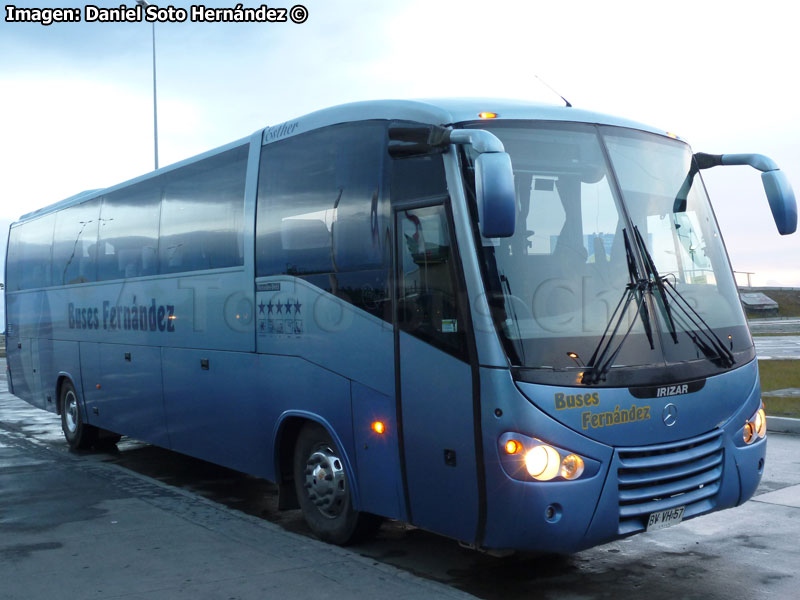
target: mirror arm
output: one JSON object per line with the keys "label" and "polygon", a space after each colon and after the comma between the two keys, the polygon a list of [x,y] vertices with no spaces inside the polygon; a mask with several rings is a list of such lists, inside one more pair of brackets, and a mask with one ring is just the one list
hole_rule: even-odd
{"label": "mirror arm", "polygon": [[762,172],[761,177],[764,188],[774,220],[780,234],[785,235],[795,232],[797,224],[797,212],[795,196],[787,177],[773,160],[763,154],[731,154],[715,155],[700,153],[696,153],[688,174],[676,197],[674,205],[674,212],[686,211],[687,197],[694,177],[698,170],[719,166],[742,165],[750,166]]}
{"label": "mirror arm", "polygon": [[502,143],[495,135],[485,130],[473,129],[457,129],[449,131],[449,142],[453,144],[469,144],[479,153],[499,153],[506,152]]}
{"label": "mirror arm", "polygon": [[774,171],[780,169],[773,160],[766,156],[761,154],[730,154],[716,155],[701,153],[694,154],[699,169],[705,169],[717,166],[747,165],[763,172]]}
{"label": "mirror arm", "polygon": [[450,144],[463,145],[471,145],[477,153],[501,153],[505,151],[502,142],[493,134],[485,130],[454,129],[433,125],[424,126],[412,125],[394,125],[389,128],[389,142],[388,149],[391,156],[395,158],[402,158],[422,155],[433,152],[445,152]]}

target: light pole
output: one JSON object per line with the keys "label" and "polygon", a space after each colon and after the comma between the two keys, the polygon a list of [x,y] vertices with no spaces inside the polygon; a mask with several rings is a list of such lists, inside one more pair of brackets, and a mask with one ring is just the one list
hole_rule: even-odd
{"label": "light pole", "polygon": [[[155,35],[155,21],[152,24],[152,48],[153,70],[153,104],[154,126],[154,159],[155,169],[158,170],[158,143],[157,120],[157,108],[156,73],[156,58]],[[144,8],[150,5],[144,0],[136,0],[137,3]]]}

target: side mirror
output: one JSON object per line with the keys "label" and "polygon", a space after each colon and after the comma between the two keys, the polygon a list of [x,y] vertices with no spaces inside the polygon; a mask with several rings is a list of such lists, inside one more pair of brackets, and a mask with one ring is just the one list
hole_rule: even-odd
{"label": "side mirror", "polygon": [[485,130],[475,129],[450,130],[449,143],[470,145],[479,154],[475,161],[475,186],[481,234],[487,238],[510,237],[514,234],[516,215],[516,196],[513,171],[510,156],[506,153],[502,142],[493,134]]}
{"label": "side mirror", "polygon": [[510,156],[504,152],[491,152],[479,154],[475,162],[475,188],[481,234],[487,238],[509,237],[513,235],[515,229],[516,207],[516,198],[512,166]]}
{"label": "side mirror", "polygon": [[795,233],[797,226],[797,208],[795,196],[787,177],[773,160],[766,156],[759,154],[732,154],[714,155],[702,153],[694,154],[696,166],[692,168],[675,202],[676,213],[680,207],[685,211],[685,197],[691,184],[691,180],[698,169],[705,169],[717,166],[738,165],[748,165],[762,172],[762,181],[774,220],[780,234],[785,235]]}
{"label": "side mirror", "polygon": [[784,172],[779,170],[773,170],[762,173],[761,178],[773,217],[780,234],[785,235],[795,233],[797,226],[797,209],[795,196],[792,188]]}

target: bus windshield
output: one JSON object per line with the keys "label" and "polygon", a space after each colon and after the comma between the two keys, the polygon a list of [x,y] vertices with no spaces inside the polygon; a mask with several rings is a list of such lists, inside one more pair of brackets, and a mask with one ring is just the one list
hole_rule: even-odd
{"label": "bus windshield", "polygon": [[[582,383],[573,371],[583,371],[602,342],[603,333],[614,334],[613,347],[625,340],[608,371],[618,385],[621,372],[642,367],[694,363],[694,375],[709,375],[723,366],[698,331],[722,341],[741,361],[752,356],[752,346],[728,259],[700,176],[693,177],[688,193],[681,192],[693,159],[689,146],[677,140],[625,128],[566,123],[499,121],[487,125],[486,121],[465,126],[491,130],[503,143],[514,167],[518,214],[515,234],[509,238],[481,238],[480,246],[490,308],[512,364],[529,369],[566,372],[575,383]],[[662,281],[680,299],[682,306],[652,290],[626,303],[627,284],[644,277],[643,260],[650,260]],[[465,181],[470,188],[472,155],[464,154]]]}

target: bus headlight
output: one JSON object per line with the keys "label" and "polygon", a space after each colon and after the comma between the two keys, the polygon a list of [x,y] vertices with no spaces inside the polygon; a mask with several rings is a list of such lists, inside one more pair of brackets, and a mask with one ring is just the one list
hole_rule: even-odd
{"label": "bus headlight", "polygon": [[561,458],[557,450],[551,446],[543,444],[532,447],[525,455],[525,465],[528,472],[533,478],[542,481],[547,481],[552,479],[558,475],[561,462]]}
{"label": "bus headlight", "polygon": [[583,473],[585,466],[583,459],[579,456],[575,454],[570,454],[564,458],[561,464],[560,474],[564,479],[571,480],[578,478]]}
{"label": "bus headlight", "polygon": [[765,410],[764,410],[763,405],[757,412],[754,421],[757,436],[761,438],[765,437],[767,427]]}
{"label": "bus headlight", "polygon": [[595,476],[599,470],[602,463],[589,457],[581,456],[569,449],[552,445],[539,439],[516,432],[505,432],[499,436],[498,443],[499,458],[504,471],[512,478],[527,482],[534,480],[541,482],[552,481],[570,481]]}
{"label": "bus headlight", "polygon": [[743,429],[743,439],[746,444],[750,444],[754,441],[755,437],[755,430],[753,424],[749,420],[745,425]]}
{"label": "bus headlight", "polygon": [[761,406],[751,418],[746,421],[743,430],[743,441],[748,445],[766,436],[767,428],[766,416],[763,403]]}

